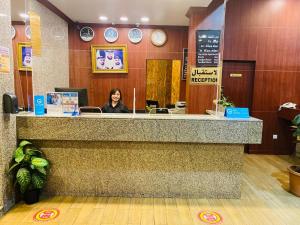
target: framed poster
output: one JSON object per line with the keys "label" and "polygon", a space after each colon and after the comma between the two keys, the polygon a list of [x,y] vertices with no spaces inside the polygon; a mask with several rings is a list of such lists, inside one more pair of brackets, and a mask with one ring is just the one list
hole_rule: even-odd
{"label": "framed poster", "polygon": [[30,43],[23,42],[19,42],[21,43],[18,43],[18,70],[25,71],[32,71],[32,48]]}
{"label": "framed poster", "polygon": [[127,46],[125,45],[92,45],[91,47],[91,51],[92,57],[91,55],[92,63],[92,69],[93,73],[128,73],[127,51]]}
{"label": "framed poster", "polygon": [[220,39],[221,31],[219,30],[197,30],[196,33],[196,67],[216,67],[219,65],[220,57]]}

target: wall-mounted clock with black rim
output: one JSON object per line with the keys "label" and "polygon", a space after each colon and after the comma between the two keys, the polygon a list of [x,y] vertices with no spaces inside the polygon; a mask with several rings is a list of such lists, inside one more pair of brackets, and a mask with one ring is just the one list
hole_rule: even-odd
{"label": "wall-mounted clock with black rim", "polygon": [[92,40],[93,40],[93,39],[95,35],[94,31],[91,27],[85,26],[81,28],[80,31],[80,37],[83,41],[88,42]]}

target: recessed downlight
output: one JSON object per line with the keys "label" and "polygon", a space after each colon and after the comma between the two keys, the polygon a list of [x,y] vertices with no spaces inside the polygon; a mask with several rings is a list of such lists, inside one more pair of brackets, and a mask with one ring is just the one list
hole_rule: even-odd
{"label": "recessed downlight", "polygon": [[29,18],[29,15],[28,15],[24,13],[20,13],[19,16],[25,19]]}
{"label": "recessed downlight", "polygon": [[100,15],[99,20],[103,21],[107,21],[108,19],[109,18],[105,16],[101,16]]}
{"label": "recessed downlight", "polygon": [[123,16],[119,18],[121,19],[120,20],[123,22],[124,22],[128,21],[128,17]]}
{"label": "recessed downlight", "polygon": [[150,18],[149,20],[149,17],[141,17],[141,22],[149,22]]}

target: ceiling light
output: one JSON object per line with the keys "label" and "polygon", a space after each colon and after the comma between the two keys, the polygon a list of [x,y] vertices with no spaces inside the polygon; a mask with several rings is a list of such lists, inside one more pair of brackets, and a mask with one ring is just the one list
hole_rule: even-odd
{"label": "ceiling light", "polygon": [[98,18],[102,21],[107,21],[109,19],[105,16],[101,16]]}
{"label": "ceiling light", "polygon": [[124,22],[128,21],[128,18],[126,17],[120,17],[120,20]]}
{"label": "ceiling light", "polygon": [[24,13],[20,13],[19,16],[25,19],[29,18],[29,15],[28,15]]}
{"label": "ceiling light", "polygon": [[149,18],[147,17],[142,17],[141,20],[143,22],[149,22]]}

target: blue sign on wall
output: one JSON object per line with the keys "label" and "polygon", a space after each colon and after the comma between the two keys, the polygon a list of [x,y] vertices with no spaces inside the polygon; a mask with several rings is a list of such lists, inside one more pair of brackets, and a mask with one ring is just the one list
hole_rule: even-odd
{"label": "blue sign on wall", "polygon": [[35,115],[44,115],[45,112],[44,109],[45,102],[44,97],[43,95],[38,95],[34,96],[34,107]]}
{"label": "blue sign on wall", "polygon": [[225,110],[225,112],[224,116],[228,118],[247,118],[251,117],[249,115],[249,109],[247,108],[240,108],[230,107],[226,107]]}

